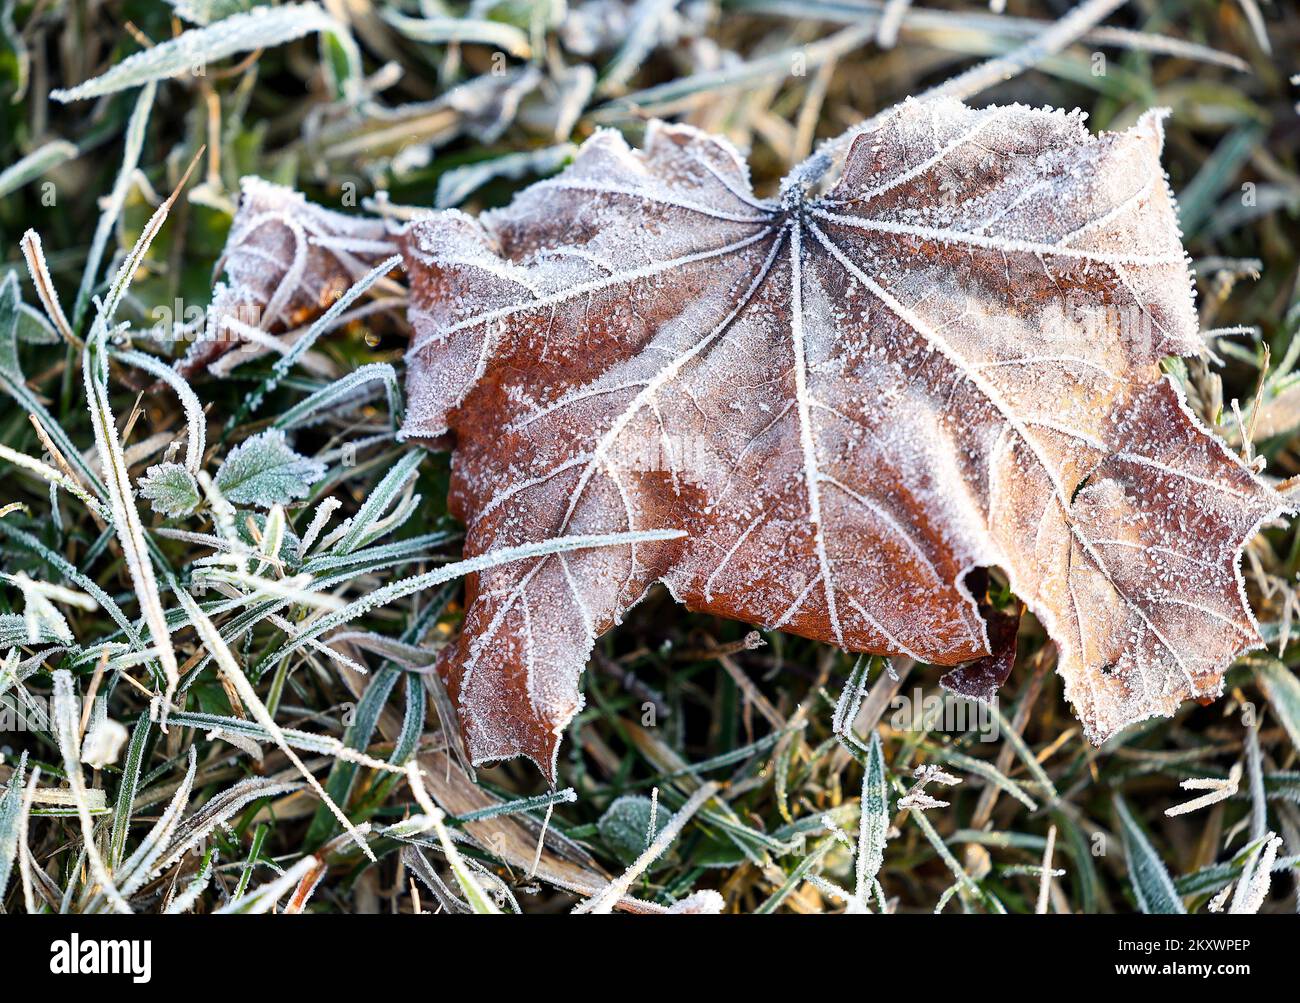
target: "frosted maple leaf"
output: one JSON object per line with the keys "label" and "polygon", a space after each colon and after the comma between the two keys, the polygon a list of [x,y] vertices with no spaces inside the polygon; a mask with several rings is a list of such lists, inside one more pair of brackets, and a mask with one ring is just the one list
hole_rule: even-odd
{"label": "frosted maple leaf", "polygon": [[1225,664],[1259,640],[1237,566],[1243,542],[1284,503],[1195,419],[1159,361],[1203,351],[1171,193],[1160,165],[1161,115],[1149,113],[1127,132],[1090,136],[1080,113],[909,101],[853,142],[838,181],[823,198],[809,193],[807,169],[774,200],[753,195],[744,161],[728,143],[686,127],[652,123],[640,153],[611,131],[592,136],[565,173],[524,190],[509,207],[478,218],[443,211],[411,225],[402,237],[411,284],[408,436],[455,435],[451,508],[467,524],[466,556],[555,536],[665,527],[686,529],[685,540],[560,554],[492,569],[468,579],[463,631],[441,660],[475,762],[527,755],[551,778],[561,732],[582,705],[578,679],[595,640],[659,581],[685,606],[864,651],[950,666],[990,654],[986,627],[962,578],[974,567],[999,566],[1057,644],[1066,694],[1094,743],[1131,723],[1221,691]]}

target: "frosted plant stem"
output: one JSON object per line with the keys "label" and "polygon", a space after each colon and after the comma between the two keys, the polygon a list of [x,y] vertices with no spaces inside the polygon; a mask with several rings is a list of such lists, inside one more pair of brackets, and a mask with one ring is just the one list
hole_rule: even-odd
{"label": "frosted plant stem", "polygon": [[[909,810],[910,817],[916,823],[955,878],[956,882],[954,888],[966,897],[980,902],[993,912],[1005,914],[1005,909],[998,901],[983,890],[970,876],[952,854],[947,845],[925,816],[923,810],[914,807]],[[943,908],[941,904],[937,909]]]}
{"label": "frosted plant stem", "polygon": [[[1037,37],[1006,55],[986,61],[922,93],[916,100],[923,101],[945,98],[964,100],[994,85],[1015,77],[1068,46],[1128,0],[1086,0]],[[871,131],[896,112],[896,107],[876,115],[834,139],[826,141],[812,156],[794,169],[782,183],[783,190],[801,178],[821,175],[833,163],[842,159],[858,136]]]}
{"label": "frosted plant stem", "polygon": [[1261,843],[1247,860],[1242,874],[1228,910],[1229,914],[1256,914],[1265,903],[1271,883],[1271,872],[1276,861],[1276,853],[1284,841],[1270,831],[1263,836]]}
{"label": "frosted plant stem", "polygon": [[899,29],[910,6],[911,0],[887,0],[877,25],[876,42],[880,48],[885,49],[893,48],[897,41]]}
{"label": "frosted plant stem", "polygon": [[[545,842],[554,809],[554,802],[548,804],[537,843],[533,861],[528,874],[528,881],[534,880],[545,846]],[[658,789],[656,787],[652,792],[652,802],[649,826],[651,832],[653,831],[655,822],[655,812]]]}
{"label": "frosted plant stem", "polygon": [[1039,891],[1035,910],[1037,914],[1047,914],[1048,910],[1050,888],[1053,875],[1052,868],[1052,861],[1057,830],[1055,825],[1051,825],[1049,830],[1042,860]]}
{"label": "frosted plant stem", "polygon": [[573,914],[609,914],[615,905],[627,892],[633,883],[659,856],[663,854],[680,833],[686,824],[717,791],[720,787],[715,781],[701,786],[670,820],[656,838],[626,871],[597,894],[574,908]]}
{"label": "frosted plant stem", "polygon": [[156,647],[165,678],[164,703],[169,702],[179,683],[179,668],[160,599],[160,592],[150,559],[143,524],[139,515],[124,453],[118,434],[107,391],[106,331],[100,324],[92,335],[83,353],[83,372],[85,389],[98,453],[108,489],[112,525],[118,537],[152,642]]}
{"label": "frosted plant stem", "polygon": [[1263,777],[1262,755],[1258,737],[1258,722],[1246,730],[1246,768],[1251,798],[1250,830],[1252,841],[1264,838],[1267,827],[1267,807]]}
{"label": "frosted plant stem", "polygon": [[294,887],[312,870],[320,864],[314,854],[307,854],[281,875],[269,882],[238,898],[233,899],[215,911],[215,914],[263,914],[270,911],[284,894]]}
{"label": "frosted plant stem", "polygon": [[169,40],[130,55],[103,74],[71,88],[52,90],[49,95],[52,100],[64,103],[92,99],[149,83],[183,76],[199,65],[207,65],[237,54],[281,45],[312,33],[332,37],[346,63],[347,82],[354,83],[361,71],[360,55],[355,42],[345,28],[317,3],[307,2],[271,7],[258,6],[236,13],[205,26],[190,29]]}
{"label": "frosted plant stem", "polygon": [[374,268],[345,291],[308,329],[273,366],[271,374],[257,387],[248,394],[227,426],[228,431],[236,427],[250,414],[258,409],[266,395],[275,389],[301,357],[313,346],[320,335],[331,329],[336,321],[352,303],[383,277],[403,263],[401,255],[393,255]]}
{"label": "frosted plant stem", "polygon": [[23,796],[18,823],[18,848],[17,853],[25,907],[27,915],[36,915],[37,911],[31,873],[30,854],[28,848],[28,833],[30,816],[38,788],[41,772],[39,766],[33,766]]}
{"label": "frosted plant stem", "polygon": [[107,291],[93,323],[109,330],[116,312],[148,251],[167,219],[171,210],[185,187],[206,148],[200,147],[185,170],[175,188],[153,213],[130,251],[122,261]]}
{"label": "frosted plant stem", "polygon": [[1237,761],[1233,766],[1227,779],[1221,780],[1214,778],[1194,778],[1183,780],[1180,785],[1184,790],[1207,789],[1209,793],[1167,809],[1164,815],[1171,817],[1192,812],[1227,799],[1237,794],[1242,774],[1242,765]]}
{"label": "frosted plant stem", "polygon": [[74,345],[79,344],[64,313],[46,261],[40,236],[35,230],[29,229],[24,235],[20,242],[32,281],[47,315],[59,333],[67,343]]}
{"label": "frosted plant stem", "polygon": [[131,909],[113,882],[98,847],[80,760],[75,696],[72,677],[68,670],[57,670],[54,675],[54,704],[55,732],[64,762],[66,778],[72,793],[82,833],[84,847],[91,871],[103,894],[117,912],[130,914]]}
{"label": "frosted plant stem", "polygon": [[[131,896],[153,876],[162,872],[159,859],[177,830],[191,794],[197,767],[197,749],[191,745],[188,752],[186,773],[174,792],[168,805],[152,828],[141,840],[133,852],[114,872],[124,896]],[[82,911],[86,913],[97,912],[104,896],[101,891],[85,904]]]}
{"label": "frosted plant stem", "polygon": [[188,427],[185,465],[191,474],[197,475],[202,463],[206,439],[206,419],[201,402],[190,386],[173,368],[157,358],[138,351],[115,351],[114,356],[124,362],[144,370],[168,385],[179,396],[186,418]]}
{"label": "frosted plant stem", "polygon": [[49,483],[58,487],[80,500],[96,514],[105,519],[111,518],[110,510],[102,505],[83,488],[70,478],[39,460],[0,444],[0,459],[27,470]]}
{"label": "frosted plant stem", "polygon": [[339,611],[327,614],[309,625],[265,660],[268,665],[305,645],[308,640],[381,606],[459,577],[504,564],[575,550],[675,539],[685,536],[685,532],[678,530],[645,530],[611,534],[581,535],[553,538],[539,542],[498,549],[393,583],[355,600]]}
{"label": "frosted plant stem", "polygon": [[[902,27],[916,33],[939,37],[951,32],[972,31],[1012,43],[1039,35],[1051,23],[1029,18],[918,8],[912,5],[903,14]],[[1114,27],[1103,26],[1091,29],[1081,35],[1079,41],[1099,47],[1105,46],[1208,63],[1244,73],[1250,71],[1250,64],[1236,56],[1196,43],[1166,35]],[[851,5],[818,6],[818,14],[837,23],[879,22],[890,0],[857,0]],[[796,0],[738,0],[735,6],[740,9],[797,17],[806,14]]]}
{"label": "frosted plant stem", "polygon": [[64,140],[55,140],[46,143],[0,172],[0,198],[8,196],[33,180],[46,174],[50,169],[78,156],[79,152],[75,144]]}
{"label": "frosted plant stem", "polygon": [[197,164],[202,149],[190,163],[174,190],[152,215],[128,255],[124,258],[94,319],[82,352],[83,381],[98,453],[106,484],[112,520],[152,643],[156,646],[165,679],[164,705],[168,704],[179,683],[179,667],[169,634],[143,525],[138,511],[127,462],[110,403],[108,388],[109,366],[108,345],[113,317],[135,274]]}
{"label": "frosted plant stem", "polygon": [[924,93],[921,98],[925,100],[938,97],[956,98],[962,100],[996,84],[1013,78],[1069,45],[1124,4],[1128,0],[1085,0],[1036,39],[1004,56],[987,61],[970,69]]}
{"label": "frosted plant stem", "polygon": [[331,495],[322,501],[316,509],[306,532],[301,539],[299,547],[299,557],[304,559],[329,521],[333,513],[343,504]]}
{"label": "frosted plant stem", "polygon": [[141,89],[127,127],[123,160],[117,178],[101,213],[86,259],[82,277],[74,303],[72,323],[79,329],[91,302],[91,297],[99,277],[100,267],[106,247],[123,210],[146,138],[146,132],[157,91],[157,82],[149,82]]}

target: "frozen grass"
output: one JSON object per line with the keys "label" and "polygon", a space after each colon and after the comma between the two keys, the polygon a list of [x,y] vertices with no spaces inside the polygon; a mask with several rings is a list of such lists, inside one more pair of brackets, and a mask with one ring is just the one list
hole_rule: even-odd
{"label": "frozen grass", "polygon": [[0,907],[7,911],[393,912],[586,911],[928,911],[1294,911],[1300,850],[1299,534],[1270,526],[1248,550],[1243,571],[1269,648],[1241,659],[1220,701],[1130,729],[1098,752],[1085,743],[1061,693],[1041,628],[1027,620],[995,737],[912,724],[897,713],[897,697],[938,694],[936,670],[849,656],[803,640],[687,613],[656,593],[601,642],[584,678],[587,704],[566,738],[555,792],[524,762],[469,773],[447,731],[454,709],[428,668],[460,617],[457,526],[445,515],[447,455],[400,442],[401,310],[360,310],[382,291],[385,262],[289,349],[185,382],[164,373],[173,348],[157,336],[196,328],[245,173],[293,185],[323,204],[408,215],[412,207],[497,205],[539,172],[552,172],[599,123],[637,132],[644,114],[678,115],[749,148],[758,188],[767,193],[821,141],[904,97],[947,84],[977,97],[1089,109],[1094,128],[1122,127],[1151,105],[1171,106],[1166,156],[1197,274],[1208,360],[1169,365],[1204,418],[1277,481],[1300,475],[1300,306],[1295,305],[1300,203],[1300,124],[1288,56],[1300,50],[1300,16],[1282,4],[1266,8],[1260,31],[1237,2],[1132,2],[1030,72],[988,89],[1002,73],[957,74],[1041,35],[1066,6],[1026,0],[997,15],[981,4],[747,0],[724,3],[569,3],[463,5],[305,4],[243,15],[250,2],[175,3],[108,2],[89,25],[57,4],[0,4],[0,490],[0,750]]}

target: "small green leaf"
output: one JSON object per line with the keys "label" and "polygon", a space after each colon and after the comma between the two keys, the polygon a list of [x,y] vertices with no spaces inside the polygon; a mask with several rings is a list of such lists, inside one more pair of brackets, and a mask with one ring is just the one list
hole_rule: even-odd
{"label": "small green leaf", "polygon": [[193,476],[183,465],[173,462],[167,462],[149,467],[138,485],[140,494],[149,501],[154,511],[165,516],[177,517],[191,514],[199,505],[201,498],[198,486]]}
{"label": "small green leaf", "polygon": [[[613,801],[597,823],[597,828],[605,844],[625,866],[635,861],[669,821],[671,813],[660,808],[656,813],[650,799],[640,795],[624,795]],[[650,831],[652,814],[655,820],[654,833]]]}
{"label": "small green leaf", "polygon": [[230,453],[216,475],[215,482],[224,497],[233,504],[253,505],[269,509],[274,504],[285,504],[307,495],[310,487],[325,475],[326,469],[324,463],[301,456],[288,446],[283,431],[270,429],[247,440]]}

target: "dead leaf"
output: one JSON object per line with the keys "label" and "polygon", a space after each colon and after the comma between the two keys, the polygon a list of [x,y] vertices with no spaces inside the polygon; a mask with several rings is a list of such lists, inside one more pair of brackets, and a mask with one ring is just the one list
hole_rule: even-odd
{"label": "dead leaf", "polygon": [[382,221],[347,215],[317,206],[291,189],[252,177],[242,179],[242,196],[219,268],[224,269],[227,281],[216,288],[201,340],[195,341],[177,367],[186,377],[212,364],[246,340],[243,327],[228,325],[227,318],[274,335],[315,318],[370,269],[393,253]]}
{"label": "dead leaf", "polygon": [[466,556],[557,535],[673,526],[688,530],[686,541],[558,555],[494,569],[469,579],[463,633],[441,660],[475,762],[526,755],[552,777],[560,733],[582,704],[578,679],[594,641],[659,580],[686,606],[861,650],[951,665],[990,654],[986,629],[961,578],[970,567],[998,565],[1058,644],[1066,692],[1094,743],[1137,719],[1172,713],[1184,698],[1220,693],[1225,664],[1259,640],[1236,566],[1243,541],[1284,504],[1195,420],[1158,362],[1202,350],[1171,194],[1160,166],[1161,115],[1149,112],[1128,132],[1092,137],[1080,116],[1015,106],[974,110],[953,102],[907,103],[852,146],[838,183],[822,198],[793,183],[774,201],[753,196],[744,162],[731,145],[687,127],[650,124],[643,153],[630,150],[615,132],[597,133],[563,174],[525,189],[508,208],[475,218],[448,211],[414,222],[403,235],[415,336],[408,357],[408,436],[456,435],[451,510],[467,524]]}
{"label": "dead leaf", "polygon": [[[1168,194],[1158,167],[1159,119],[1149,116],[1131,133],[1092,140],[1076,118],[1043,112],[930,105],[906,107],[855,146],[838,187],[824,200],[790,187],[778,203],[753,199],[740,158],[723,143],[688,129],[653,126],[646,154],[631,153],[610,133],[596,137],[569,172],[479,223],[453,213],[411,227],[405,238],[415,285],[410,434],[430,436],[450,421],[458,436],[456,507],[476,527],[470,548],[492,546],[502,531],[532,539],[532,525],[641,524],[653,513],[696,532],[689,547],[655,546],[618,558],[548,558],[472,606],[467,640],[443,665],[459,695],[478,661],[488,662],[482,696],[461,703],[468,734],[480,717],[496,735],[475,756],[530,754],[544,767],[577,703],[577,677],[591,640],[660,577],[689,605],[866,650],[897,652],[946,664],[988,651],[987,633],[957,572],[998,562],[1074,657],[1061,659],[1068,689],[1095,741],[1124,723],[1218,691],[1220,666],[1255,635],[1234,571],[1239,540],[1280,503],[1209,441],[1153,366],[1160,356],[1199,348]],[[215,319],[250,306],[272,331],[317,315],[383,247],[383,225],[318,209],[288,190],[250,180],[227,260],[232,286],[217,297]],[[1191,515],[1212,524],[1213,559],[1177,550]],[[1199,614],[1212,620],[1208,650],[1168,640]],[[996,652],[945,676],[953,682],[979,665],[1008,662]],[[533,602],[560,615],[534,633]],[[1153,446],[1136,442],[1149,423],[1166,437]],[[573,563],[606,576],[575,585]],[[1196,564],[1216,573],[1194,582]]]}

